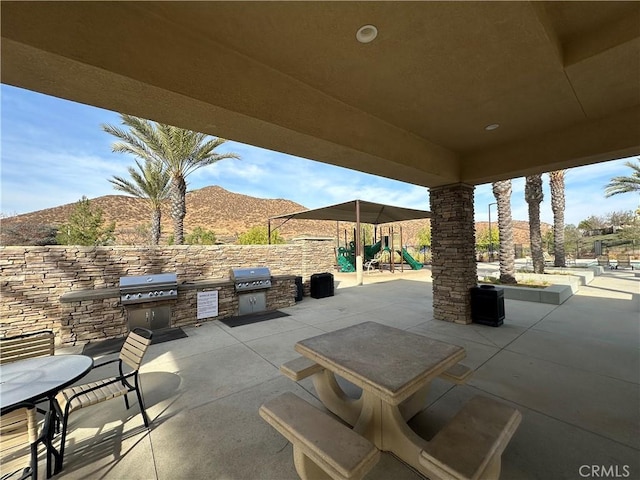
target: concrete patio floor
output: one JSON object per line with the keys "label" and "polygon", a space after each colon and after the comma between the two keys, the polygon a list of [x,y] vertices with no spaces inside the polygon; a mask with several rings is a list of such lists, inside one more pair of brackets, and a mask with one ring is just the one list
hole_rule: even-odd
{"label": "concrete patio floor", "polygon": [[[77,412],[71,416],[64,470],[57,479],[214,479],[237,480],[298,478],[293,465],[291,445],[260,418],[257,409],[266,399],[291,390],[321,408],[310,379],[296,383],[281,375],[277,367],[298,355],[293,348],[297,340],[370,320],[465,347],[468,357],[462,362],[475,371],[465,386],[457,386],[435,379],[424,411],[411,420],[410,427],[429,440],[474,394],[490,396],[519,408],[524,418],[502,458],[502,479],[558,479],[603,478],[602,469],[630,478],[640,478],[640,280],[630,271],[607,271],[560,306],[507,300],[505,325],[497,328],[474,324],[463,326],[433,320],[431,275],[426,271],[365,275],[365,286],[352,287],[355,274],[336,274],[336,296],[320,299],[307,298],[285,311],[289,316],[254,324],[232,328],[215,321],[184,329],[189,337],[151,346],[142,369],[141,381],[152,427],[145,430],[136,401],[128,412],[119,398]],[[369,479],[416,479],[422,477],[390,454],[383,454],[380,463],[367,475]],[[97,371],[84,378],[81,383],[110,374]]]}

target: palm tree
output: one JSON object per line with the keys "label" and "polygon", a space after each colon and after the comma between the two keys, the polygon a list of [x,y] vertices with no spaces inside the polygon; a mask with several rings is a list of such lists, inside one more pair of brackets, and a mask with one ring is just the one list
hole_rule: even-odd
{"label": "palm tree", "polygon": [[510,201],[511,191],[512,193],[511,180],[496,181],[492,185],[494,195],[496,199],[498,210],[498,223],[500,243],[499,257],[500,269],[500,282],[507,284],[513,284],[517,283],[515,277],[515,253],[513,235],[513,230]]}
{"label": "palm tree", "polygon": [[564,238],[564,233],[565,187],[564,180],[565,170],[549,172],[551,196],[551,203],[554,220],[554,266],[558,267],[562,267],[566,266]]}
{"label": "palm tree", "polygon": [[136,160],[137,170],[133,167],[128,167],[128,171],[131,177],[132,181],[116,176],[108,180],[113,184],[115,189],[145,200],[152,211],[152,221],[151,244],[158,245],[161,233],[161,209],[162,203],[169,197],[170,176],[162,163],[146,160],[143,167],[138,160]]}
{"label": "palm tree", "polygon": [[618,194],[634,192],[640,193],[640,160],[638,160],[636,165],[630,161],[625,162],[626,166],[630,167],[633,171],[632,175],[628,177],[621,176],[613,177],[605,189],[605,196],[610,197]]}
{"label": "palm tree", "polygon": [[240,158],[235,153],[218,154],[213,151],[227,140],[164,124],[150,121],[126,114],[121,114],[122,123],[129,129],[122,129],[107,125],[103,126],[104,130],[123,141],[113,144],[113,150],[118,152],[129,153],[146,161],[158,162],[163,164],[171,178],[171,213],[174,229],[174,243],[179,245],[184,243],[184,218],[186,214],[186,177],[194,171],[202,167],[210,165],[226,158]]}
{"label": "palm tree", "polygon": [[534,272],[540,274],[544,273],[544,257],[542,247],[542,240],[540,220],[540,204],[543,200],[542,177],[540,174],[526,176],[525,191],[525,199],[528,204],[529,220],[529,226],[531,254],[533,264]]}

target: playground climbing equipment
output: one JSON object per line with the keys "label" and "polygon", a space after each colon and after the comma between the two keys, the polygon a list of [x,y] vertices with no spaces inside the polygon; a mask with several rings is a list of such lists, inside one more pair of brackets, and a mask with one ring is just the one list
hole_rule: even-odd
{"label": "playground climbing equipment", "polygon": [[[419,262],[411,256],[405,247],[398,249],[394,249],[394,231],[393,227],[388,227],[388,235],[381,235],[379,240],[371,245],[365,245],[363,250],[364,256],[363,260],[365,265],[368,265],[367,272],[373,267],[381,268],[384,259],[388,258],[389,269],[393,272],[395,269],[395,257],[392,252],[397,253],[402,260],[399,266],[403,271],[404,265],[403,260],[409,265],[411,269],[416,270],[423,268],[423,264]],[[354,241],[350,241],[347,247],[339,247],[337,250],[337,263],[341,272],[355,272],[356,245]],[[402,245],[402,229],[400,226],[400,245]],[[346,229],[345,231],[345,244],[346,242]]]}

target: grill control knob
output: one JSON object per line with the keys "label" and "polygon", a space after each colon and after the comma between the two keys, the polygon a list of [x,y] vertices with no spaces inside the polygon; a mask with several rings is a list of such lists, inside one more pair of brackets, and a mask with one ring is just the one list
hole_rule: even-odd
{"label": "grill control knob", "polygon": [[164,295],[164,291],[159,291],[158,294],[159,296],[163,296]]}
{"label": "grill control knob", "polygon": [[174,294],[174,290],[173,289],[169,291],[169,295],[173,295]]}
{"label": "grill control knob", "polygon": [[137,296],[137,298],[142,298],[142,293],[138,293]]}
{"label": "grill control knob", "polygon": [[126,300],[129,300],[130,298],[130,294],[126,294],[125,297]]}

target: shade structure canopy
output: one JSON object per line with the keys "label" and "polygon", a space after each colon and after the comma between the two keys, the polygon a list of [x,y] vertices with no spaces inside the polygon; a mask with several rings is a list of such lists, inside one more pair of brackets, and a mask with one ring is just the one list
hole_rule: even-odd
{"label": "shade structure canopy", "polygon": [[359,200],[353,200],[346,202],[324,207],[271,217],[270,220],[277,219],[300,219],[327,220],[366,223],[376,225],[394,222],[431,218],[431,212],[427,211],[394,206]]}

